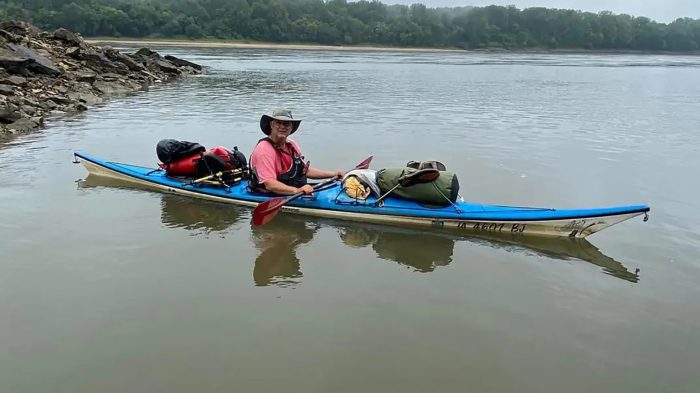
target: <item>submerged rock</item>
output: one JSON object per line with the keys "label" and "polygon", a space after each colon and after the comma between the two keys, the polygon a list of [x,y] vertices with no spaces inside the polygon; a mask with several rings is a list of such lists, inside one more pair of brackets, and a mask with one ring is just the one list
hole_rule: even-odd
{"label": "submerged rock", "polygon": [[143,48],[133,54],[123,53],[113,48],[90,45],[78,34],[62,28],[51,33],[42,31],[28,23],[20,21],[5,21],[0,24],[0,134],[14,134],[35,130],[43,125],[45,116],[52,112],[73,112],[86,110],[92,105],[102,102],[104,97],[141,90],[152,84],[177,78],[183,75],[198,74],[203,69],[200,65],[172,56],[163,56],[147,48]]}

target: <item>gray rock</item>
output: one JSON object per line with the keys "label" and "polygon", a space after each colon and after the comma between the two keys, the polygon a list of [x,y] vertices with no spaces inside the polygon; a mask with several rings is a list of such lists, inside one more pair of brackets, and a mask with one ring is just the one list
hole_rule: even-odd
{"label": "gray rock", "polygon": [[14,43],[18,43],[23,41],[22,36],[14,34],[12,32],[2,29],[0,29],[0,37],[1,37],[7,42]]}
{"label": "gray rock", "polygon": [[101,81],[99,80],[93,83],[93,87],[94,87],[102,93],[106,95],[110,95],[121,94],[129,92],[130,90],[121,84],[114,82]]}
{"label": "gray rock", "polygon": [[58,104],[63,105],[69,104],[73,102],[73,100],[68,97],[59,95],[56,95],[49,97],[50,100]]}
{"label": "gray rock", "polygon": [[168,55],[167,54],[164,58],[174,64],[178,66],[185,67],[190,67],[196,70],[202,70],[202,66],[199,65],[188,61],[183,59],[178,58],[174,56]]}
{"label": "gray rock", "polygon": [[30,116],[35,114],[37,111],[37,110],[34,106],[26,105],[22,105],[20,108],[23,112]]}
{"label": "gray rock", "polygon": [[38,36],[41,32],[41,30],[30,24],[26,22],[13,20],[8,20],[0,23],[0,29],[8,31],[14,34],[25,36]]}
{"label": "gray rock", "polygon": [[16,105],[22,105],[27,100],[25,97],[17,96],[12,96],[7,99],[7,102]]}
{"label": "gray rock", "polygon": [[85,92],[80,92],[74,91],[76,92],[69,92],[68,97],[73,100],[83,103],[87,105],[94,105],[102,102],[101,98],[91,93]]}
{"label": "gray rock", "polygon": [[12,131],[22,133],[38,129],[43,122],[44,121],[37,121],[41,118],[21,118],[9,124],[5,127],[12,133]]}
{"label": "gray rock", "polygon": [[98,70],[102,72],[113,71],[124,73],[128,72],[129,70],[127,66],[121,63],[117,63],[113,62],[103,53],[93,48],[89,48],[80,53],[80,58],[86,61],[89,66],[95,70]]}
{"label": "gray rock", "polygon": [[0,84],[0,94],[5,95],[14,95],[15,91],[15,87],[11,85],[4,84]]}
{"label": "gray rock", "polygon": [[10,104],[0,105],[0,123],[5,123],[5,124],[14,122],[22,117],[18,109],[15,105]]}
{"label": "gray rock", "polygon": [[61,40],[78,47],[86,47],[86,44],[81,36],[73,32],[63,28],[59,28],[53,32],[53,37],[57,39]]}
{"label": "gray rock", "polygon": [[53,100],[49,99],[45,99],[45,100],[40,101],[38,106],[44,110],[46,111],[50,111],[58,107],[58,106]]}
{"label": "gray rock", "polygon": [[12,74],[21,74],[32,62],[32,60],[18,56],[15,52],[9,49],[0,47],[0,67],[4,68],[8,72]]}
{"label": "gray rock", "polygon": [[92,72],[82,72],[75,74],[76,76],[76,80],[84,82],[88,82],[91,83],[95,81],[97,76],[97,74]]}
{"label": "gray rock", "polygon": [[62,71],[56,68],[52,61],[38,53],[34,50],[18,44],[8,44],[9,48],[16,52],[18,56],[34,61],[27,66],[35,72],[56,76],[62,74]]}
{"label": "gray rock", "polygon": [[133,59],[126,55],[121,53],[119,53],[115,56],[114,60],[122,63],[126,65],[129,70],[136,71],[141,71],[145,70],[145,69],[144,65],[133,60]]}
{"label": "gray rock", "polygon": [[102,79],[107,81],[111,81],[120,80],[124,79],[124,75],[113,73],[104,73],[99,76],[101,80]]}
{"label": "gray rock", "polygon": [[55,90],[59,93],[63,94],[67,94],[69,92],[69,88],[66,86],[60,85],[56,87],[55,86]]}
{"label": "gray rock", "polygon": [[68,56],[78,59],[82,56],[81,55],[82,52],[80,47],[71,47],[66,50],[65,54]]}
{"label": "gray rock", "polygon": [[158,60],[156,63],[159,68],[163,71],[167,73],[174,74],[180,74],[181,72],[179,68],[172,63],[162,60]]}
{"label": "gray rock", "polygon": [[80,35],[65,29],[59,29],[51,33],[43,32],[24,22],[9,21],[0,23],[0,131],[16,133],[39,128],[43,122],[42,115],[57,111],[86,111],[89,106],[102,102],[104,96],[121,94],[146,89],[149,85],[174,78],[184,74],[195,74],[200,72],[201,66],[172,56],[163,59],[158,53],[145,47],[134,54],[125,54],[111,47],[99,47],[88,45]]}
{"label": "gray rock", "polygon": [[149,57],[160,58],[160,55],[156,52],[144,47],[144,48],[139,49],[135,54],[137,56],[145,57]]}
{"label": "gray rock", "polygon": [[7,84],[17,86],[26,86],[27,82],[27,79],[20,76],[12,75],[10,76],[0,78],[0,84]]}

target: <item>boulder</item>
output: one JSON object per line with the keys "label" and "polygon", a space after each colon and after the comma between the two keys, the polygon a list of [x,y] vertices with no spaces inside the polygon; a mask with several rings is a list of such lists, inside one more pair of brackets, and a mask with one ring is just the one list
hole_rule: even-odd
{"label": "boulder", "polygon": [[5,103],[4,105],[0,105],[0,123],[8,124],[20,119],[22,117],[17,106],[10,103]]}
{"label": "boulder", "polygon": [[114,73],[105,73],[100,75],[100,79],[107,80],[105,81],[110,81],[121,80],[125,78],[123,75]]}
{"label": "boulder", "polygon": [[92,83],[96,80],[97,74],[93,72],[80,72],[75,74],[76,80],[86,82]]}
{"label": "boulder", "polygon": [[0,94],[5,95],[13,95],[15,94],[15,90],[16,88],[14,86],[6,84],[0,84]]}
{"label": "boulder", "polygon": [[17,86],[26,86],[27,84],[27,79],[20,76],[12,75],[5,77],[0,77],[0,84],[7,84]]}
{"label": "boulder", "polygon": [[85,104],[89,106],[90,105],[94,105],[102,102],[102,99],[96,95],[89,92],[84,92],[72,91],[74,92],[69,92],[67,96],[71,99]]}
{"label": "boulder", "polygon": [[73,45],[75,47],[79,47],[86,48],[87,46],[83,39],[80,35],[63,28],[59,28],[53,32],[53,37],[59,40],[65,41],[69,44]]}
{"label": "boulder", "polygon": [[201,72],[202,68],[200,65],[188,61],[183,59],[178,58],[174,56],[168,55],[167,54],[164,58],[174,64],[178,66],[185,67],[190,67]]}
{"label": "boulder", "polygon": [[36,107],[28,105],[22,105],[20,108],[23,112],[30,116],[34,115],[37,111]]}
{"label": "boulder", "polygon": [[7,20],[0,23],[0,29],[10,32],[16,35],[23,36],[35,37],[40,35],[41,30],[34,26],[29,23],[22,21],[11,20]]}
{"label": "boulder", "polygon": [[38,53],[34,50],[19,44],[8,44],[9,48],[13,50],[20,57],[30,59],[31,61],[27,67],[33,71],[39,73],[56,76],[63,74],[60,70],[56,68],[52,61]]}
{"label": "boulder", "polygon": [[32,63],[32,60],[18,56],[14,51],[6,48],[0,48],[0,67],[4,68],[8,73],[15,74],[24,74],[24,70]]}
{"label": "boulder", "polygon": [[181,72],[179,68],[172,63],[168,61],[161,60],[157,60],[156,63],[159,68],[163,71],[167,73],[174,74],[178,74],[178,76]]}
{"label": "boulder", "polygon": [[79,59],[81,58],[81,54],[82,52],[80,47],[71,47],[67,49],[66,48],[65,54],[73,58]]}
{"label": "boulder", "polygon": [[9,133],[14,133],[18,132],[22,133],[38,129],[43,122],[43,120],[39,120],[42,118],[32,117],[34,118],[21,118],[13,122],[14,123],[7,124],[6,128],[11,132]]}
{"label": "boulder", "polygon": [[22,36],[14,34],[12,32],[2,29],[0,29],[0,38],[2,38],[4,42],[9,43],[19,43],[23,41],[23,40]]}
{"label": "boulder", "polygon": [[113,60],[120,62],[126,65],[129,70],[134,71],[144,71],[145,69],[144,65],[133,60],[133,59],[126,55],[118,52],[114,56]]}
{"label": "boulder", "polygon": [[135,56],[146,57],[160,58],[161,56],[156,52],[144,47],[140,49],[134,54]]}
{"label": "boulder", "polygon": [[95,88],[103,94],[108,95],[112,95],[123,94],[128,92],[131,90],[119,83],[99,80],[93,83],[93,87]]}

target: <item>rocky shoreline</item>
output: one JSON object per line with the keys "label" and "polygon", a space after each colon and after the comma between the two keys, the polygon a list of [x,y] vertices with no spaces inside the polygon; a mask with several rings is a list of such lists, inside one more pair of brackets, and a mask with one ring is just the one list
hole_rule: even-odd
{"label": "rocky shoreline", "polygon": [[44,32],[28,23],[19,21],[0,22],[0,137],[33,131],[42,127],[46,117],[53,113],[67,113],[87,110],[90,106],[100,103],[108,96],[142,90],[153,84],[175,79],[182,76],[202,73],[202,66],[171,56],[163,56],[147,48],[143,48],[132,54],[123,53],[108,46],[89,45],[80,35],[64,29],[59,29],[53,32]]}

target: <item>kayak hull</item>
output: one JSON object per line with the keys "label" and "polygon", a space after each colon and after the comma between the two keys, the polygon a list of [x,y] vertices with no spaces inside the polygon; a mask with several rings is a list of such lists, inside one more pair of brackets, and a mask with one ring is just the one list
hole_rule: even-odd
{"label": "kayak hull", "polygon": [[[282,207],[282,211],[292,213],[342,220],[427,228],[469,233],[510,234],[583,238],[613,225],[641,215],[647,216],[650,209],[645,205],[636,205],[591,209],[553,209],[488,205],[458,202],[453,206],[436,208],[421,206],[414,202],[390,197],[386,198],[381,206],[374,205],[371,198],[365,201],[358,201],[349,197],[337,186],[315,193],[313,197],[302,197]],[[245,180],[238,185],[228,188],[209,185],[194,185],[187,181],[169,177],[161,170],[105,161],[82,153],[74,153],[77,160],[82,163],[91,175],[109,177],[154,190],[237,205],[255,207],[261,202],[270,199],[270,195],[252,194],[246,190]]]}

